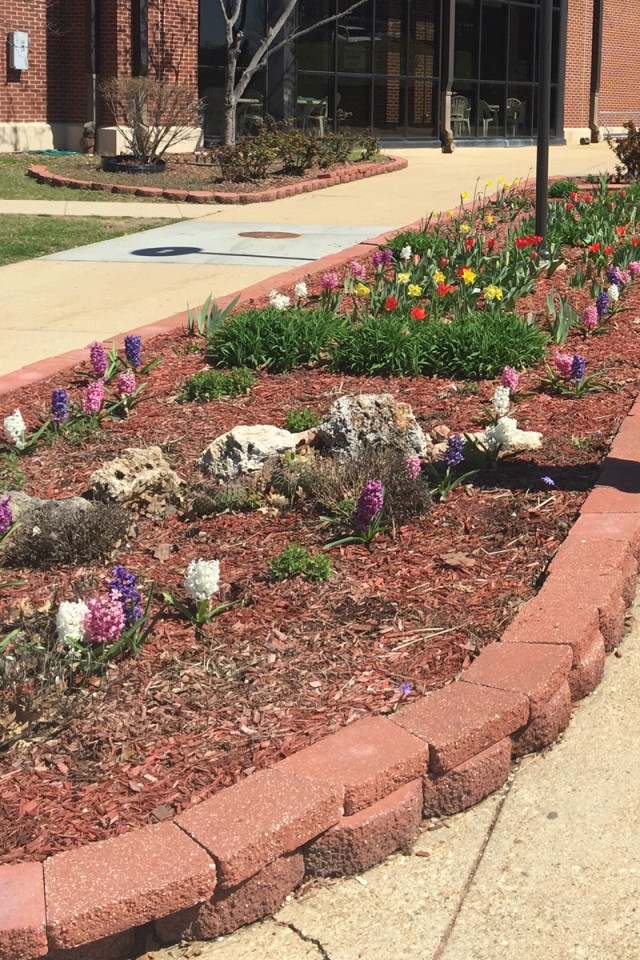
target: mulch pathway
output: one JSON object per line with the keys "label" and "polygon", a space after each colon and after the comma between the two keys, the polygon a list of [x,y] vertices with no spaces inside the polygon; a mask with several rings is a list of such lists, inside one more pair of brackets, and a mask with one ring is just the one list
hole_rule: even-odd
{"label": "mulch pathway", "polygon": [[[573,333],[566,347],[587,356],[589,372],[600,371],[617,388],[575,401],[539,392],[542,367],[523,374],[517,416],[520,427],[543,432],[543,449],[504,462],[499,469],[481,475],[405,527],[377,538],[370,549],[355,544],[331,552],[336,575],[321,585],[298,579],[275,584],[268,575],[268,562],[293,540],[315,551],[330,539],[326,526],[295,509],[283,513],[267,508],[245,514],[139,520],[137,537],[116,559],[159,588],[178,588],[190,559],[216,557],[220,559],[223,596],[244,598],[197,636],[193,628],[168,614],[138,657],[127,659],[82,687],[36,697],[28,683],[22,692],[34,712],[32,722],[0,756],[0,863],[36,860],[83,843],[111,837],[178,812],[358,718],[393,711],[399,704],[453,680],[481,648],[497,639],[523,603],[535,593],[547,565],[577,515],[609,443],[636,396],[640,353],[640,284],[628,291],[624,311],[611,320],[608,334],[587,339]],[[64,439],[21,460],[29,493],[56,498],[85,491],[91,471],[125,447],[160,443],[177,472],[190,482],[199,480],[196,458],[212,439],[239,424],[281,423],[288,408],[306,405],[322,414],[343,393],[388,392],[410,404],[425,431],[443,422],[456,431],[479,429],[496,382],[479,382],[478,388],[437,378],[344,377],[321,369],[276,375],[260,372],[250,395],[235,400],[183,405],[176,400],[181,381],[205,365],[181,331],[144,345],[146,360],[159,354],[164,361],[147,376],[149,397],[128,420],[105,424],[97,443],[74,445]],[[8,623],[15,609],[53,609],[77,589],[105,588],[111,565],[21,571],[29,588],[10,591],[0,616]],[[2,417],[19,405],[28,423],[46,414],[51,387],[67,385],[59,376],[2,398]],[[542,314],[549,282],[543,281],[521,307]],[[568,291],[576,305],[586,304],[585,291]],[[557,485],[549,491],[540,480],[550,474]],[[566,280],[556,274],[553,283],[560,292]]]}

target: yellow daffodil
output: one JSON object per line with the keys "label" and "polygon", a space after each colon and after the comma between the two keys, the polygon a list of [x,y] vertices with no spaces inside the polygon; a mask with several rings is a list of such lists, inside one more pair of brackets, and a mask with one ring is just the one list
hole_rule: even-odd
{"label": "yellow daffodil", "polygon": [[490,188],[493,186],[493,182],[491,181],[487,181],[486,184],[486,188]]}
{"label": "yellow daffodil", "polygon": [[468,267],[464,267],[461,272],[461,278],[466,286],[473,283],[476,278],[476,273]]}
{"label": "yellow daffodil", "polygon": [[464,223],[460,225],[460,231],[463,233],[469,233],[471,229],[471,228],[468,224]]}
{"label": "yellow daffodil", "polygon": [[469,194],[465,191],[463,191],[460,196],[462,200],[467,200],[469,196]]}
{"label": "yellow daffodil", "polygon": [[499,177],[498,182],[500,184],[504,184],[505,182],[505,181],[504,177]]}
{"label": "yellow daffodil", "polygon": [[436,270],[433,275],[433,278],[436,283],[444,282],[445,280],[445,276],[443,272],[439,270]]}
{"label": "yellow daffodil", "polygon": [[439,211],[434,211],[433,214],[434,217],[439,218],[440,216],[440,211],[438,210]]}
{"label": "yellow daffodil", "polygon": [[490,214],[488,214],[486,218],[486,223],[491,226],[494,222],[494,216]]}
{"label": "yellow daffodil", "polygon": [[454,213],[455,212],[451,209],[447,212],[448,214],[448,216],[453,217]]}
{"label": "yellow daffodil", "polygon": [[408,295],[411,297],[420,297],[422,290],[420,286],[416,284],[409,284],[408,288]]}
{"label": "yellow daffodil", "polygon": [[396,274],[396,279],[398,283],[403,284],[408,284],[411,278],[409,273],[403,273],[405,272]]}
{"label": "yellow daffodil", "polygon": [[514,186],[518,186],[520,184],[521,180],[521,178],[516,178],[515,180],[514,178],[513,184]]}
{"label": "yellow daffodil", "polygon": [[483,294],[487,300],[496,300],[500,301],[503,297],[503,292],[501,288],[495,285],[491,284],[484,288],[483,289]]}
{"label": "yellow daffodil", "polygon": [[505,190],[509,190],[511,187],[511,183],[505,183],[504,186]]}
{"label": "yellow daffodil", "polygon": [[367,296],[370,292],[370,288],[364,284],[360,282],[356,284],[354,291],[357,296]]}

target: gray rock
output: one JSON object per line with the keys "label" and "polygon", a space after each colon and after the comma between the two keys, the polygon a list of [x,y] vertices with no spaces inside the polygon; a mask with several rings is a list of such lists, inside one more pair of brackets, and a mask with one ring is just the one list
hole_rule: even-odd
{"label": "gray rock", "polygon": [[186,484],[171,468],[164,458],[161,448],[155,446],[147,448],[127,448],[116,458],[106,463],[92,474],[90,480],[91,495],[97,500],[116,502],[138,511],[152,515],[162,515],[182,503]]}
{"label": "gray rock", "polygon": [[348,460],[357,455],[366,446],[379,446],[394,447],[409,455],[425,456],[428,447],[424,433],[415,418],[409,405],[395,399],[391,394],[364,394],[342,397],[333,404],[327,415],[317,429],[316,442],[319,448],[339,460]]}
{"label": "gray rock", "polygon": [[253,426],[239,426],[215,439],[201,455],[198,462],[201,469],[206,475],[219,480],[229,481],[261,470],[267,461],[296,449],[309,441],[312,431],[294,433],[269,425],[257,425]]}

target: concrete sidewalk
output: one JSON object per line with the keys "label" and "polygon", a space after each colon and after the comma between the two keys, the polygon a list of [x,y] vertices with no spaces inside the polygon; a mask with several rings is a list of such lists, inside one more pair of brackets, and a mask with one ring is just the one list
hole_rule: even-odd
{"label": "concrete sidewalk", "polygon": [[594,694],[575,706],[571,725],[551,751],[523,758],[503,790],[419,838],[411,855],[397,855],[359,877],[311,886],[299,900],[291,899],[272,920],[255,924],[219,941],[155,951],[154,960],[302,960],[632,960],[637,957],[640,904],[640,769],[637,762],[640,707],[637,691],[640,668],[640,593],[630,611],[631,628],[621,648],[622,658],[609,657],[603,682]]}
{"label": "concrete sidewalk", "polygon": [[[211,292],[218,298],[273,275],[274,267],[239,265],[81,263],[44,260],[34,260],[0,267],[0,331],[4,348],[0,360],[0,375],[30,363],[147,324],[202,303]],[[200,222],[306,224],[324,225],[329,232],[332,226],[391,224],[401,226],[417,220],[434,209],[443,211],[458,204],[462,190],[472,195],[477,183],[482,190],[487,180],[496,185],[500,175],[508,182],[517,176],[525,179],[535,167],[535,148],[463,148],[448,156],[430,148],[406,148],[392,152],[410,158],[405,170],[268,203],[235,206],[189,207],[183,204],[178,208]],[[605,143],[582,147],[553,147],[549,166],[552,174],[585,174],[613,168],[614,155]],[[82,215],[104,215],[104,207],[126,216],[138,205],[69,201],[65,205],[82,209]],[[144,204],[144,209],[156,218],[164,204]]]}

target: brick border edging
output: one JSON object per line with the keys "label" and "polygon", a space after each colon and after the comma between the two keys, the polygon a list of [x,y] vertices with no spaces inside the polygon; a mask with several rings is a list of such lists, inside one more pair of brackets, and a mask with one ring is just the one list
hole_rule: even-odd
{"label": "brick border edging", "polygon": [[[617,434],[597,482],[582,507],[580,516],[549,566],[549,575],[540,592],[525,605],[498,642],[487,647],[458,681],[400,708],[395,715],[363,718],[268,769],[255,774],[170,820],[50,857],[44,864],[30,862],[0,867],[0,954],[4,960],[22,960],[79,948],[78,959],[88,945],[102,940],[111,960],[126,955],[150,933],[162,942],[221,936],[273,912],[305,876],[332,876],[364,871],[417,837],[422,817],[450,815],[475,804],[506,781],[512,758],[551,744],[569,723],[572,702],[584,697],[600,683],[606,655],[623,636],[625,611],[633,597],[640,549],[640,493],[627,476],[640,466],[640,402],[638,398]],[[78,350],[0,378],[0,394],[68,367],[80,359]],[[313,263],[314,272],[363,254],[382,236]],[[176,328],[186,313],[140,329],[147,337]],[[276,277],[281,286],[299,279],[303,273],[299,267]],[[244,292],[257,297],[275,284],[272,277]]]}
{"label": "brick border edging", "polygon": [[389,155],[388,162],[360,162],[342,166],[313,179],[250,193],[229,193],[204,190],[200,191],[138,186],[131,184],[113,184],[67,177],[50,171],[45,165],[34,165],[28,168],[28,175],[41,183],[74,189],[100,191],[108,194],[162,198],[172,202],[232,204],[247,204],[277,200],[383,174],[395,172],[408,166],[408,159]]}

